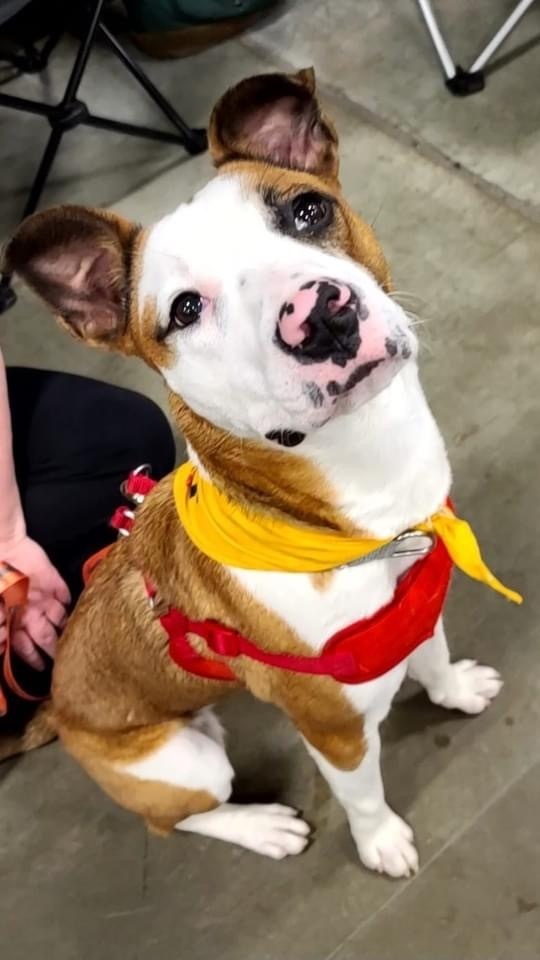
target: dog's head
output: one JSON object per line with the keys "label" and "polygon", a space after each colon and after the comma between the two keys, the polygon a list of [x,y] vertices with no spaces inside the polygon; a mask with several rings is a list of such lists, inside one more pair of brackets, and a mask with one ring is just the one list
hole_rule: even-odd
{"label": "dog's head", "polygon": [[315,99],[313,71],[303,71],[293,76],[270,74],[246,80],[225,94],[213,112],[209,131],[210,149],[219,174],[191,200],[147,230],[110,213],[64,206],[34,215],[21,226],[6,250],[7,265],[22,276],[48,303],[66,327],[87,342],[137,354],[162,373],[169,387],[197,414],[236,436],[294,445],[324,423],[379,393],[416,351],[416,341],[402,310],[389,295],[389,274],[385,259],[370,227],[351,211],[342,197],[338,179],[337,136]]}

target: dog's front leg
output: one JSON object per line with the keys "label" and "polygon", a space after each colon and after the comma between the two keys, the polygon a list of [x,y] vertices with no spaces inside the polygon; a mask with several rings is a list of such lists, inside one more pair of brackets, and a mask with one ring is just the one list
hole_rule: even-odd
{"label": "dog's front leg", "polygon": [[448,709],[457,709],[469,714],[476,714],[482,712],[498,694],[502,686],[502,681],[496,670],[488,666],[479,665],[476,661],[465,659],[451,663],[442,617],[440,618],[433,637],[420,646],[409,658],[408,669],[409,676],[423,685],[432,702]]}
{"label": "dog's front leg", "polygon": [[306,746],[332,790],[345,809],[360,858],[366,867],[395,878],[407,877],[418,870],[418,856],[414,843],[412,829],[386,804],[380,766],[380,740],[378,724],[366,724],[364,729],[365,751],[360,764],[354,770],[340,770],[306,740]]}

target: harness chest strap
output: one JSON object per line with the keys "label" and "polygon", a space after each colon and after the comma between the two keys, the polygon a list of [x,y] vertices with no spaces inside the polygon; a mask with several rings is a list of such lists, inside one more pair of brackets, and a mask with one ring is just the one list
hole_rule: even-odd
{"label": "harness chest strap", "polygon": [[212,653],[232,659],[242,656],[265,665],[298,673],[328,676],[342,683],[356,684],[372,680],[386,673],[409,656],[419,645],[432,636],[443,607],[450,582],[452,563],[443,543],[439,541],[430,554],[415,564],[402,578],[390,603],[370,618],[353,623],[332,636],[318,655],[302,656],[265,651],[236,631],[210,620],[201,621],[193,620],[177,609],[171,609],[159,619],[169,639],[169,651],[172,659],[186,671],[211,679],[238,680],[229,664],[206,658],[198,653],[189,640],[189,634],[202,638]]}

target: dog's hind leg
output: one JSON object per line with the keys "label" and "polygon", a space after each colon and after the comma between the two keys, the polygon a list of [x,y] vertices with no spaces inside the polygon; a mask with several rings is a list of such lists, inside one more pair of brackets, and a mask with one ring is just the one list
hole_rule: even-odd
{"label": "dog's hind leg", "polygon": [[277,859],[301,852],[308,842],[309,828],[292,809],[278,804],[258,805],[228,804],[234,773],[224,749],[222,728],[210,709],[203,709],[187,721],[174,721],[117,734],[93,734],[60,726],[60,734],[67,748],[111,797],[124,807],[141,815],[154,832],[166,834],[176,829],[225,840]]}
{"label": "dog's hind leg", "polygon": [[418,681],[426,690],[432,702],[449,709],[457,709],[470,714],[476,714],[482,712],[498,694],[502,686],[502,680],[495,669],[477,664],[474,660],[462,660],[451,663],[442,618],[438,622],[434,636],[423,644],[410,656],[408,664],[408,673],[411,678]]}

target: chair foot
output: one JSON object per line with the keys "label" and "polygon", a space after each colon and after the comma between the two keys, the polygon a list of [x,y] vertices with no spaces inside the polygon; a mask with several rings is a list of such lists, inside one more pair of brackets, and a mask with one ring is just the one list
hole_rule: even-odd
{"label": "chair foot", "polygon": [[485,87],[485,77],[483,71],[466,71],[457,64],[455,75],[451,78],[447,78],[445,82],[447,88],[454,96],[463,97],[469,96],[482,91]]}
{"label": "chair foot", "polygon": [[208,146],[208,141],[206,129],[201,128],[190,128],[189,132],[185,137],[185,146],[187,151],[192,155],[197,155],[206,151]]}

